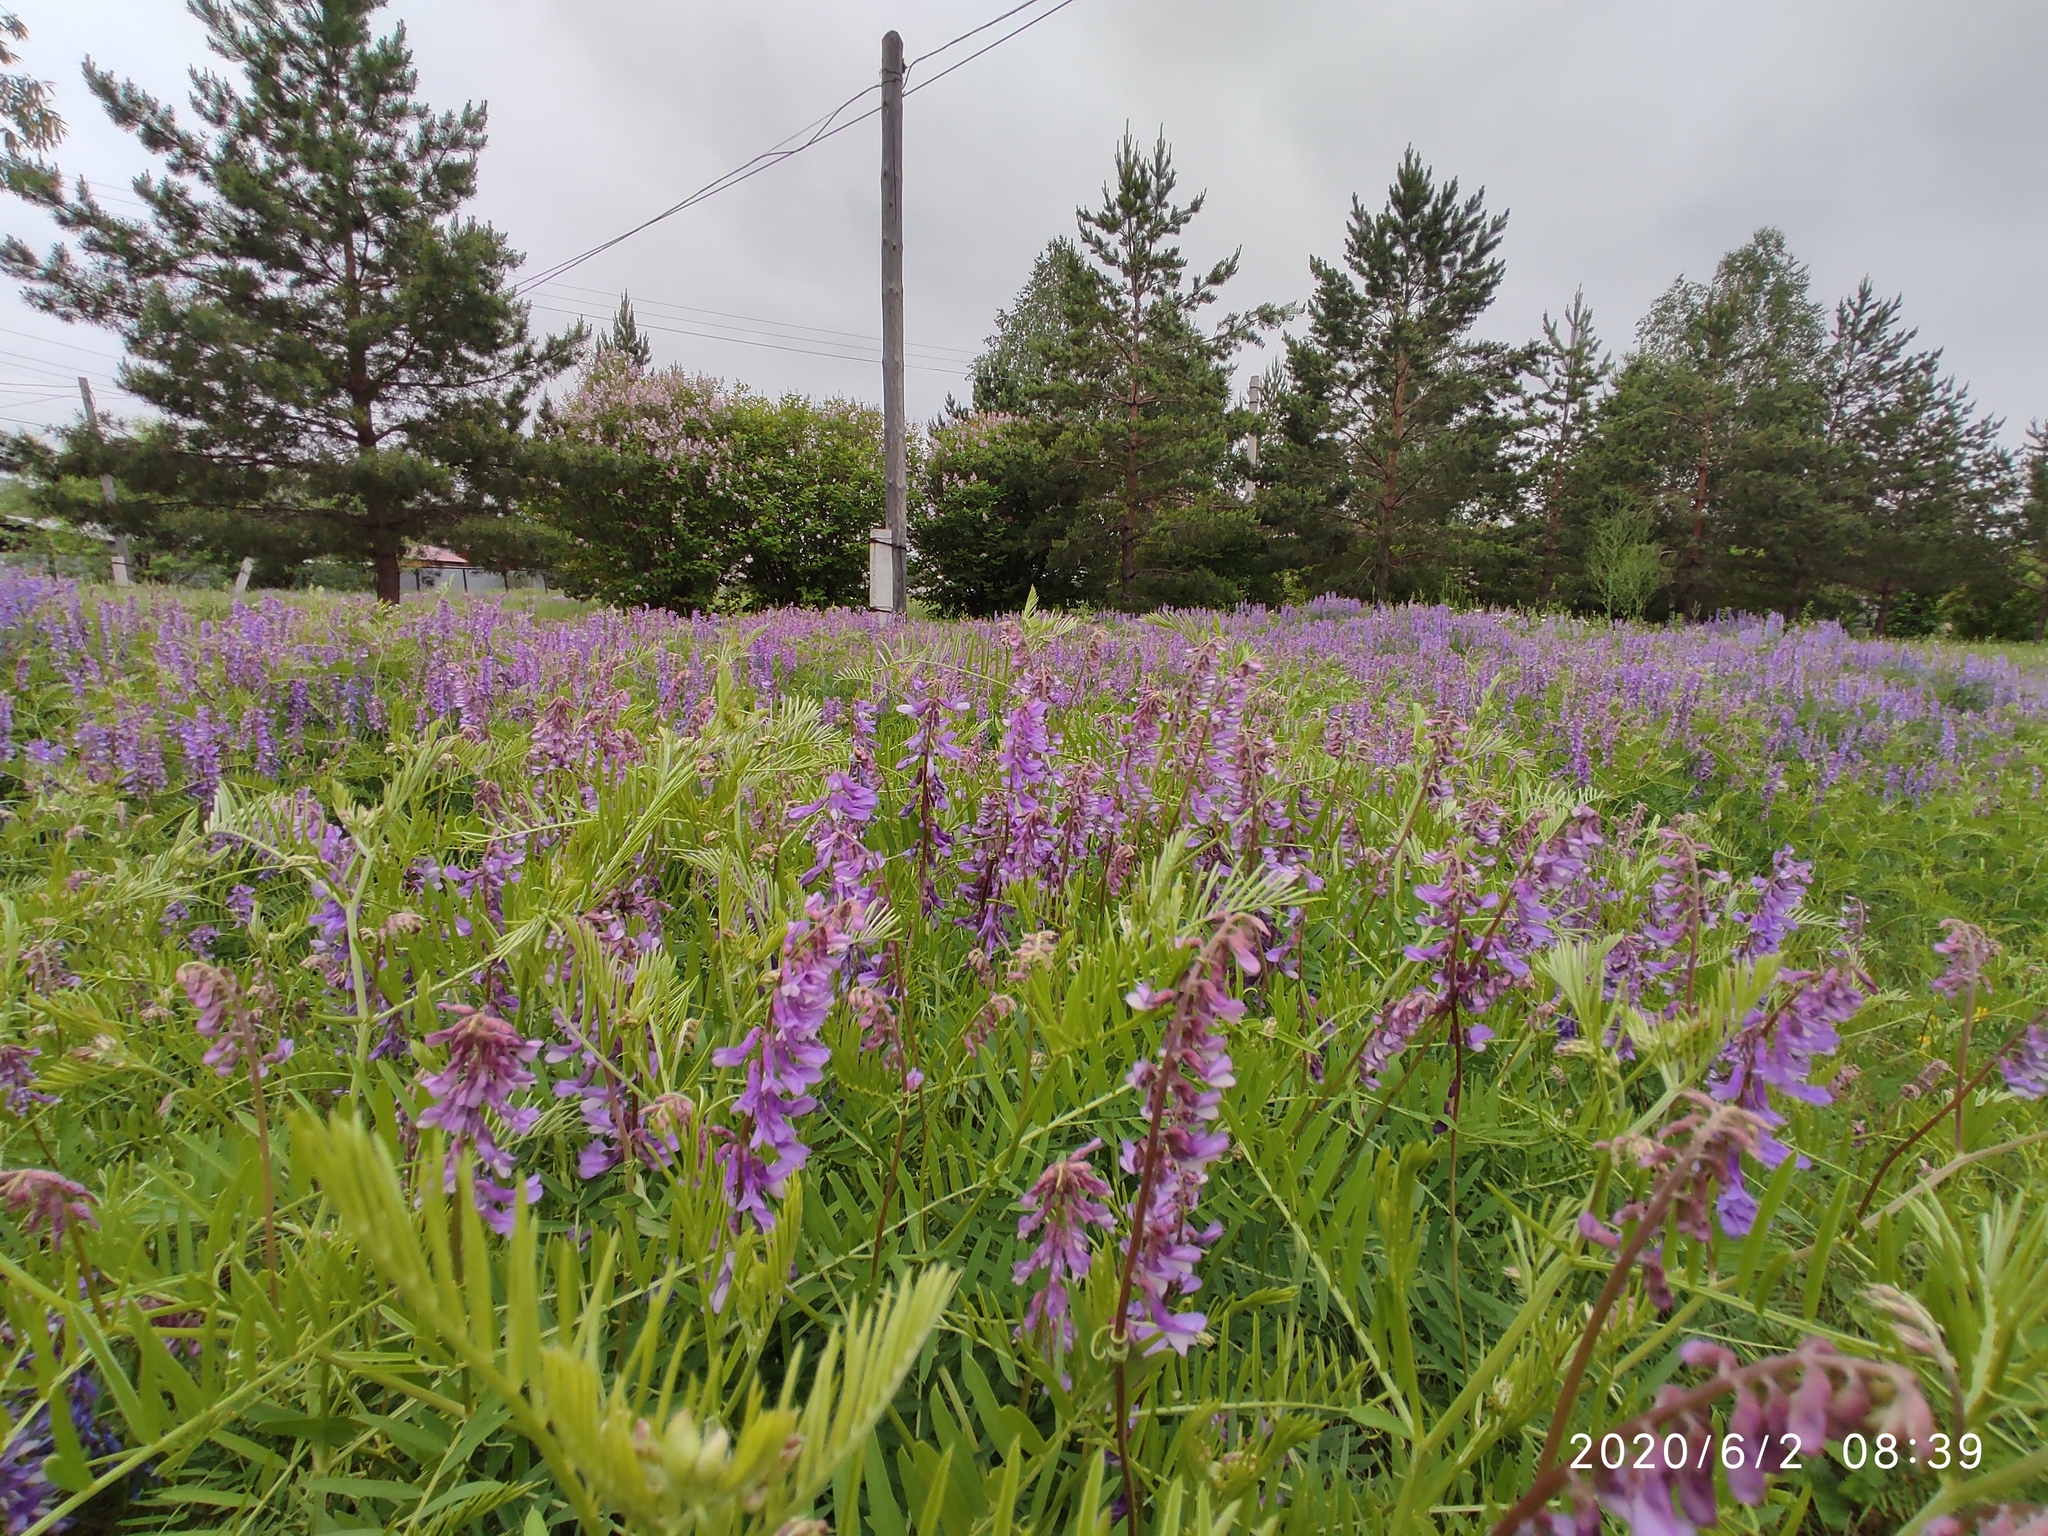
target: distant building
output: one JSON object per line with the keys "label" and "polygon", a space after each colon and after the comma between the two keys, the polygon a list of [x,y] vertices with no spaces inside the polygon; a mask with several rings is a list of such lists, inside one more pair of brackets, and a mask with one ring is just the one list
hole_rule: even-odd
{"label": "distant building", "polygon": [[453,593],[485,594],[528,589],[547,590],[544,573],[513,573],[509,584],[504,574],[472,565],[468,557],[454,550],[428,544],[417,544],[401,560],[401,590],[405,592],[446,594]]}

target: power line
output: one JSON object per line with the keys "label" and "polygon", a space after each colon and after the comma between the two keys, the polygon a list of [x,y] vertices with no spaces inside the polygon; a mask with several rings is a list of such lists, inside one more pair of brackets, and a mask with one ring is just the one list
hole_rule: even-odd
{"label": "power line", "polygon": [[0,325],[0,333],[20,337],[44,345],[62,347],[106,360],[118,362],[122,360],[117,356],[75,344]]}
{"label": "power line", "polygon": [[[1023,33],[1073,3],[1073,0],[1059,0],[1051,8],[1025,22],[1013,30],[927,79],[914,86],[907,88],[904,94],[908,96],[936,83],[953,72]],[[941,52],[953,45],[949,43],[933,53]],[[963,34],[963,38],[953,40],[957,42],[971,34]],[[990,23],[976,31],[985,30]],[[1026,8],[1021,6],[1017,10]],[[921,57],[931,57],[927,55]]]}
{"label": "power line", "polygon": [[912,59],[905,67],[906,76],[919,64],[936,57],[961,43],[990,29],[1041,2],[1041,0],[1023,0],[1023,2],[970,30]]}
{"label": "power line", "polygon": [[[879,104],[858,116],[837,122],[841,113],[880,89],[879,84],[865,87],[825,115],[696,190],[663,211],[581,253],[542,270],[517,284],[514,291],[523,293],[551,281],[659,223],[873,117],[881,111]],[[1074,0],[1059,0],[1054,6],[904,93],[914,93],[1024,32],[1031,26],[1071,4]],[[962,42],[1044,1],[1027,0],[993,19],[967,31],[912,61],[911,69],[918,62],[938,56]]]}
{"label": "power line", "polygon": [[[879,362],[879,352],[865,355],[831,351],[672,326],[644,323],[642,329],[669,334],[707,339],[785,352],[869,365]],[[586,319],[603,318],[583,309],[567,309],[536,303],[533,307],[544,312]],[[908,364],[918,369],[957,377],[965,375],[964,365],[942,366],[927,364]]]}
{"label": "power line", "polygon": [[[656,318],[681,318],[722,331],[738,331],[783,340],[814,342],[829,346],[841,346],[851,342],[874,348],[880,346],[880,338],[870,333],[856,333],[775,320],[771,318],[718,311],[634,295],[632,300],[637,318],[642,308],[656,311]],[[968,363],[978,354],[967,349],[915,343],[910,350],[924,355],[936,363]],[[583,304],[580,300],[564,296],[560,289],[607,298],[606,290],[554,283],[546,295],[571,304]],[[710,316],[739,321],[751,321],[766,329],[718,324],[718,320],[696,320],[696,316]],[[682,315],[664,315],[663,311],[681,311]]]}
{"label": "power line", "polygon": [[[79,371],[76,366],[58,362],[45,358],[0,348],[0,358],[11,359],[14,367],[37,373],[48,373],[54,378],[68,382],[75,379]],[[106,388],[120,390],[108,374],[92,374],[94,382]]]}

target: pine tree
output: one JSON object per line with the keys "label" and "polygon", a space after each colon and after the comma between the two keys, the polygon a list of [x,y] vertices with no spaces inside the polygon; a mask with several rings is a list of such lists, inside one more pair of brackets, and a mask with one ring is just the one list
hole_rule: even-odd
{"label": "pine tree", "polygon": [[1790,256],[1781,232],[1766,228],[1720,261],[1710,282],[1674,281],[1638,326],[1637,342],[1601,412],[1594,473],[1609,504],[1644,504],[1655,510],[1661,540],[1674,554],[1674,606],[1694,616],[1725,606],[1787,606],[1796,612],[1818,575],[1823,542],[1818,536],[1823,309],[1810,298],[1807,269]]}
{"label": "pine tree", "polygon": [[633,367],[644,370],[652,364],[652,344],[638,327],[629,293],[623,293],[610,328],[599,336],[595,348],[600,352],[614,354],[628,361]]}
{"label": "pine tree", "polygon": [[317,525],[328,543],[372,564],[379,598],[396,602],[403,543],[503,509],[518,482],[522,425],[533,390],[576,358],[582,333],[535,342],[508,279],[518,260],[500,233],[463,217],[486,136],[483,108],[436,114],[421,103],[403,26],[378,39],[369,25],[382,0],[192,0],[213,49],[241,78],[192,71],[192,128],[146,92],[87,65],[87,83],[115,123],[163,161],[161,173],[136,179],[146,218],[117,217],[82,186],[68,197],[57,180],[13,188],[46,207],[75,242],[39,257],[17,238],[0,245],[0,266],[23,281],[30,301],[51,314],[118,330],[128,350],[122,385],[160,412],[160,425],[115,442],[107,458],[127,482],[170,503],[223,508],[258,523]]}
{"label": "pine tree", "polygon": [[2019,557],[2022,584],[2032,590],[2037,605],[2032,628],[2032,641],[2038,646],[2048,641],[2048,423],[2037,421],[2030,425],[2025,456],[2025,491],[2019,523]]}
{"label": "pine tree", "polygon": [[[0,153],[0,173],[10,185],[47,181],[51,172],[39,157],[60,143],[66,126],[52,104],[49,84],[26,72],[0,74]],[[21,62],[12,45],[28,40],[28,29],[12,10],[0,10],[0,66],[12,66]]]}
{"label": "pine tree", "polygon": [[[1023,415],[1043,411],[1049,406],[1056,368],[1071,349],[1073,325],[1091,316],[1096,279],[1075,244],[1063,236],[1054,238],[1034,261],[1032,272],[1011,307],[998,313],[994,330],[971,366],[972,410]],[[956,405],[953,415],[963,414]]]}
{"label": "pine tree", "polygon": [[1092,493],[1081,510],[1084,525],[1095,513],[1109,534],[1111,568],[1096,575],[1120,607],[1138,606],[1142,575],[1152,601],[1216,600],[1215,568],[1256,543],[1245,517],[1216,503],[1236,435],[1231,415],[1227,360],[1263,326],[1278,323],[1281,313],[1269,307],[1225,318],[1210,332],[1198,320],[1238,269],[1235,253],[1194,277],[1176,241],[1204,205],[1200,194],[1183,206],[1172,201],[1178,179],[1163,137],[1146,153],[1127,133],[1115,155],[1115,184],[1104,186],[1102,208],[1077,210],[1080,249],[1091,280],[1067,286],[1069,318],[1051,355],[1034,413],[1057,425],[1051,451],[1081,468]]}
{"label": "pine tree", "polygon": [[1593,325],[1593,315],[1581,292],[1576,292],[1560,323],[1546,312],[1542,322],[1543,338],[1535,345],[1534,386],[1520,434],[1526,463],[1525,482],[1541,528],[1537,560],[1537,598],[1546,603],[1552,599],[1562,566],[1560,539],[1566,523],[1567,502],[1582,466],[1582,453],[1593,428],[1601,388],[1612,372],[1612,360],[1601,347]]}
{"label": "pine tree", "polygon": [[1493,300],[1506,269],[1497,254],[1508,216],[1487,214],[1483,190],[1461,199],[1456,179],[1439,184],[1411,147],[1401,160],[1383,212],[1374,214],[1354,197],[1342,265],[1312,258],[1314,288],[1306,337],[1288,342],[1292,397],[1280,407],[1293,443],[1282,472],[1289,480],[1317,485],[1326,514],[1347,525],[1363,552],[1358,584],[1381,600],[1421,589],[1428,569],[1444,564],[1462,528],[1487,520],[1480,509],[1504,506],[1511,481],[1504,446],[1512,424],[1507,409],[1528,355],[1472,336],[1472,328]]}
{"label": "pine tree", "polygon": [[2012,463],[1997,441],[2002,423],[1978,415],[1966,389],[1940,372],[1941,351],[1911,351],[1917,333],[1900,323],[1901,299],[1879,299],[1867,277],[1854,295],[1838,304],[1825,365],[1827,475],[1840,559],[1835,578],[1866,593],[1875,605],[1871,626],[1879,636],[1887,633],[1900,597],[1920,598],[1928,608],[1943,591],[1990,561],[1994,518],[2012,489]]}

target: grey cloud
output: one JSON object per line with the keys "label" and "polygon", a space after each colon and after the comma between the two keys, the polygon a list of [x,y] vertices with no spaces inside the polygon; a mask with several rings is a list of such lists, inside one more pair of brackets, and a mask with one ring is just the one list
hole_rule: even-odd
{"label": "grey cloud", "polygon": [[[1780,224],[1829,299],[1866,274],[1906,298],[1909,315],[1990,408],[2018,422],[2048,410],[2048,302],[2035,278],[2048,222],[2040,153],[2048,101],[2032,78],[2048,41],[2048,10],[2027,3],[1666,5],[1458,0],[1437,4],[1233,3],[1229,0],[1078,0],[1051,20],[911,99],[907,121],[907,255],[913,410],[933,414],[1041,245],[1097,194],[1116,135],[1165,128],[1188,189],[1210,195],[1188,247],[1202,261],[1243,246],[1236,302],[1301,298],[1310,254],[1337,251],[1350,196],[1376,201],[1404,144],[1511,212],[1508,280],[1487,329],[1519,340],[1582,285],[1611,344],[1678,272],[1700,273],[1760,223]],[[897,26],[913,55],[1003,9],[1000,0],[759,0],[711,5],[626,0],[401,0],[430,101],[489,100],[493,130],[480,210],[544,266],[652,213],[874,80],[881,31]],[[784,390],[876,395],[877,268],[875,125],[866,123],[589,263],[540,302],[602,313],[622,287],[646,301],[658,358]],[[170,0],[28,1],[34,65],[59,79],[76,132],[65,161],[106,178],[133,166],[129,148],[91,119],[74,67],[81,52],[175,94],[198,34]],[[63,336],[10,299],[3,325]],[[732,325],[782,333],[722,339],[688,334]]]}

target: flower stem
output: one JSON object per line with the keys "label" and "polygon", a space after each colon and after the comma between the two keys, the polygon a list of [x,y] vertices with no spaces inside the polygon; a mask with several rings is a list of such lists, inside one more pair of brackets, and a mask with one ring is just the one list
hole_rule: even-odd
{"label": "flower stem", "polygon": [[[1862,1221],[1879,1189],[1885,1175],[1900,1156],[1950,1113],[1951,1106],[1944,1105],[1918,1127],[1913,1133],[1887,1153],[1874,1174],[1855,1215],[1855,1220]],[[1974,1077],[1966,1082],[1959,1081],[1953,1106],[1960,1119],[1962,1101],[1986,1079],[2004,1053],[2031,1025],[2022,1025],[2008,1036],[1986,1061]],[[2047,1014],[2035,1015],[2030,1024],[2038,1024]]]}
{"label": "flower stem", "polygon": [[263,1061],[251,1012],[245,1008],[240,1010],[236,1028],[240,1036],[241,1056],[249,1075],[252,1093],[252,1108],[257,1130],[265,1238],[265,1259],[272,1305],[276,1306],[278,1298],[278,1256],[275,1226],[275,1188],[267,1109],[263,1087]]}
{"label": "flower stem", "polygon": [[1973,1024],[1976,1011],[1976,979],[1973,973],[1967,992],[1955,1067],[1955,1077],[1959,1086],[1954,1105],[1955,1121],[1955,1150],[1960,1155],[1965,1149],[1965,1112],[1968,1094],[1962,1086],[1967,1081],[1967,1065],[1970,1049]]}
{"label": "flower stem", "polygon": [[1606,1319],[1630,1278],[1635,1261],[1653,1233],[1661,1230],[1673,1196],[1686,1176],[1690,1164],[1682,1157],[1658,1184],[1639,1222],[1622,1244],[1585,1325],[1578,1346],[1567,1369],[1538,1463],[1540,1487],[1543,1475],[1552,1471],[1568,1430],[1572,1410]]}

